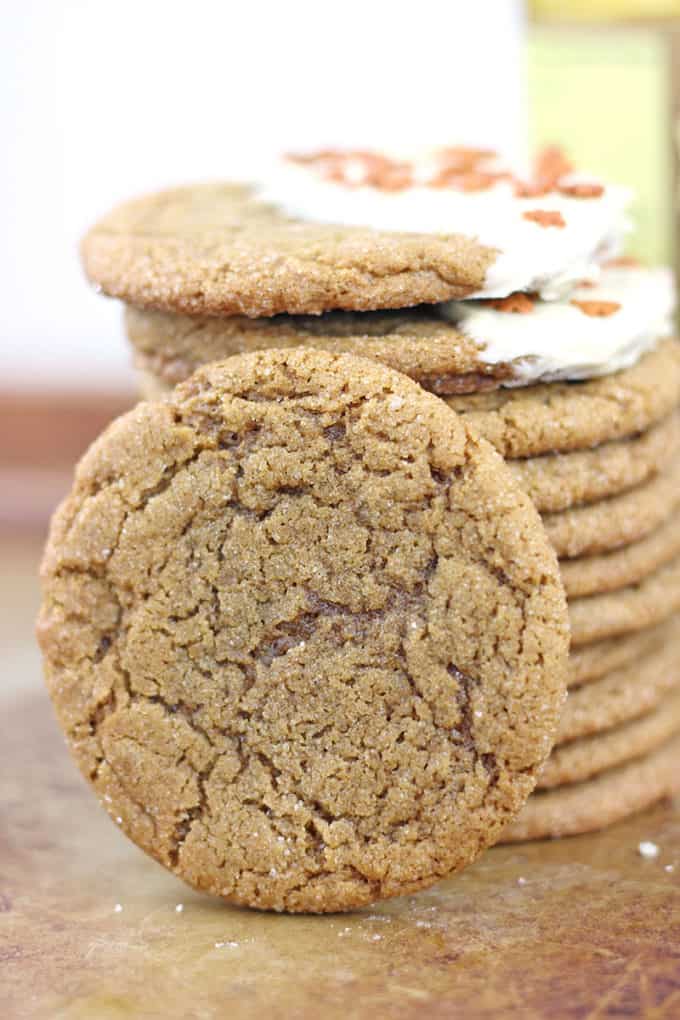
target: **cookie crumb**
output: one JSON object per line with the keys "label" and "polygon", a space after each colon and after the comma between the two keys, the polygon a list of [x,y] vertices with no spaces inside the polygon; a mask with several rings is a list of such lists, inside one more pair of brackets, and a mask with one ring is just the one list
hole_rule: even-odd
{"label": "cookie crumb", "polygon": [[659,856],[660,850],[658,845],[650,841],[641,841],[638,846],[638,851],[639,855],[647,859],[654,859]]}

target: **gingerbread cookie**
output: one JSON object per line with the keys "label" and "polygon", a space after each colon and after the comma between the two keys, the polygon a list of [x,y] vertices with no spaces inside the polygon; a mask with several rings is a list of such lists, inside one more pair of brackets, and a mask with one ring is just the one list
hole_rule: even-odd
{"label": "gingerbread cookie", "polygon": [[619,495],[585,506],[542,516],[546,531],[560,558],[588,557],[616,549],[639,540],[648,535],[673,516],[680,502],[680,460],[676,460],[667,470],[646,483]]}
{"label": "gingerbread cookie", "polygon": [[680,558],[676,558],[636,584],[612,592],[571,600],[569,604],[569,610],[573,647],[646,629],[667,620],[680,609]]}
{"label": "gingerbread cookie", "polygon": [[607,730],[645,714],[657,706],[669,692],[680,688],[680,636],[676,636],[643,658],[609,674],[596,681],[571,690],[561,717],[556,741],[558,745]]}
{"label": "gingerbread cookie", "polygon": [[639,435],[600,445],[588,450],[551,454],[508,462],[515,476],[541,512],[552,513],[567,510],[582,504],[590,504],[619,494],[646,482],[668,467],[680,454],[680,418],[676,412],[660,423]]}
{"label": "gingerbread cookie", "polygon": [[[449,149],[430,154],[423,165],[397,163],[384,154],[360,152],[323,152],[271,166],[259,187],[234,184],[203,184],[166,191],[124,204],[96,225],[83,241],[83,258],[88,276],[104,291],[138,306],[191,314],[252,317],[323,312],[338,309],[360,310],[407,307],[465,297],[503,297],[514,291],[540,290],[550,298],[596,270],[594,255],[624,230],[628,192],[599,185],[576,194],[563,169],[528,185],[508,172],[479,166],[498,157],[476,153],[471,168],[469,150]],[[471,171],[484,193],[469,187]]]}
{"label": "gingerbread cookie", "polygon": [[192,885],[240,904],[286,911],[336,911],[423,887],[465,865],[498,837],[530,792],[552,744],[564,695],[569,640],[565,599],[556,561],[535,510],[497,454],[439,401],[400,374],[361,358],[308,351],[269,351],[202,368],[166,402],[140,405],[111,426],[83,458],[71,493],[53,521],[43,567],[43,602],[38,630],[52,699],[78,764],[125,832],[142,848]]}
{"label": "gingerbread cookie", "polygon": [[641,540],[604,554],[590,557],[583,557],[572,560],[562,560],[560,565],[562,578],[568,597],[575,598],[613,591],[638,583],[680,554],[680,521],[676,512],[670,519]]}
{"label": "gingerbread cookie", "polygon": [[595,680],[634,661],[639,661],[668,641],[680,633],[680,622],[672,616],[671,619],[650,628],[626,635],[609,638],[572,648],[569,659],[569,687],[577,687]]}
{"label": "gingerbread cookie", "polygon": [[[184,380],[200,365],[238,354],[273,348],[303,347],[353,353],[380,361],[418,380],[425,388],[443,395],[493,389],[501,385],[528,385],[549,378],[582,378],[610,374],[630,366],[667,334],[674,301],[673,283],[668,271],[637,268],[605,267],[598,288],[584,286],[561,301],[541,302],[523,293],[497,301],[467,301],[452,305],[427,305],[400,311],[332,312],[316,316],[288,316],[252,319],[242,316],[189,316],[129,306],[126,315],[127,332],[135,352],[137,368],[170,385]],[[577,301],[577,293],[618,297],[616,315],[610,318],[588,313],[594,302]]]}
{"label": "gingerbread cookie", "polygon": [[577,740],[555,748],[543,769],[537,785],[539,789],[547,789],[585,780],[599,773],[646,754],[661,745],[680,730],[680,694],[676,692],[664,699],[655,709],[639,718],[610,730]]}
{"label": "gingerbread cookie", "polygon": [[606,771],[587,781],[544,792],[539,791],[530,798],[520,815],[503,834],[501,842],[510,843],[535,839],[554,838],[602,829],[642,810],[680,790],[680,738],[674,736],[670,741],[643,757]]}
{"label": "gingerbread cookie", "polygon": [[447,397],[446,403],[461,414],[507,458],[525,458],[550,453],[585,449],[643,432],[664,419],[680,405],[680,344],[673,338],[659,344],[657,348],[644,356],[632,367],[610,376],[573,383],[552,383],[523,388],[499,389],[493,392]]}

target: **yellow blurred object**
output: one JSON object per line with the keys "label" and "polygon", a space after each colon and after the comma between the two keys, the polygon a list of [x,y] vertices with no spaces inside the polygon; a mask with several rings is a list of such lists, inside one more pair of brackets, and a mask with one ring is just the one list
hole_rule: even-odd
{"label": "yellow blurred object", "polygon": [[[601,24],[567,24],[544,21],[532,27],[529,45],[530,134],[533,148],[555,143],[563,146],[576,165],[608,181],[630,186],[635,196],[631,212],[634,228],[627,242],[628,251],[649,263],[673,263],[680,253],[678,207],[675,195],[680,184],[680,174],[675,139],[680,137],[676,124],[680,103],[680,26],[672,22]],[[589,1],[589,10],[602,5]]]}
{"label": "yellow blurred object", "polygon": [[552,19],[571,20],[650,19],[680,16],[680,0],[530,0],[530,10],[533,15]]}

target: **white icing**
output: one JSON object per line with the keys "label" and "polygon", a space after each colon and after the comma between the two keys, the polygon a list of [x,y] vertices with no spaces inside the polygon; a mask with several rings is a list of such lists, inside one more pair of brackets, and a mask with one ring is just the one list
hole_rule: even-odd
{"label": "white icing", "polygon": [[[533,310],[525,314],[498,311],[478,301],[449,302],[439,306],[441,314],[479,345],[482,360],[487,364],[514,363],[515,377],[506,385],[523,385],[540,381],[573,380],[600,376],[615,372],[632,365],[661,338],[672,333],[672,318],[675,306],[675,292],[672,272],[665,268],[652,269],[621,267],[605,267],[596,286],[577,287],[569,296],[553,302],[536,301]],[[621,308],[606,317],[588,315],[570,302],[574,300],[617,302]]]}
{"label": "white icing", "polygon": [[[426,186],[434,164],[425,162],[413,164],[415,185],[400,191],[388,191],[361,184],[350,186],[324,178],[308,166],[281,160],[258,188],[258,198],[277,206],[292,217],[321,222],[368,227],[384,231],[467,235],[500,252],[486,273],[485,285],[470,297],[501,297],[518,290],[535,291],[549,301],[566,292],[577,280],[598,278],[599,261],[618,251],[621,239],[630,226],[625,212],[631,197],[629,189],[607,185],[599,198],[574,198],[555,192],[536,198],[518,198],[510,181],[500,181],[484,191],[466,191]],[[524,212],[534,210],[561,212],[566,226],[542,226],[523,218]],[[563,178],[564,184],[586,180],[581,174]],[[349,175],[353,181],[361,181],[359,164]]]}

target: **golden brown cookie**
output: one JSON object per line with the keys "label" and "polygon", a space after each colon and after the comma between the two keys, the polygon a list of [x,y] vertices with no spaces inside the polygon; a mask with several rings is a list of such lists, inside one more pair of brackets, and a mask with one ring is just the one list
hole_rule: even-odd
{"label": "golden brown cookie", "polygon": [[670,692],[680,687],[680,634],[659,647],[645,657],[610,673],[595,682],[571,689],[561,717],[556,741],[558,745],[607,730],[645,714],[657,706]]}
{"label": "golden brown cookie", "polygon": [[564,694],[569,637],[565,599],[557,564],[535,510],[496,453],[438,400],[404,377],[365,359],[307,351],[269,351],[202,368],[166,402],[140,405],[110,427],[83,458],[73,488],[53,522],[43,565],[44,600],[38,627],[50,692],[79,766],[130,838],[187,882],[237,903],[288,911],[332,911],[415,890],[463,866],[496,839],[529,794],[552,743]]}
{"label": "golden brown cookie", "polygon": [[639,582],[613,592],[574,599],[569,602],[569,610],[573,647],[646,629],[667,620],[680,609],[680,558],[676,558]]}
{"label": "golden brown cookie", "polygon": [[631,722],[627,722],[613,729],[574,741],[555,748],[543,769],[537,787],[541,789],[547,789],[585,780],[599,773],[646,754],[680,731],[680,693],[675,692],[668,696],[651,712]]}
{"label": "golden brown cookie", "polygon": [[172,386],[188,378],[199,366],[237,354],[275,348],[323,349],[333,353],[352,353],[381,362],[419,381],[427,389],[463,393],[493,388],[514,375],[510,364],[485,362],[479,345],[442,317],[437,304],[399,311],[333,312],[318,316],[278,316],[267,319],[250,319],[245,317],[185,316],[128,306],[125,313],[126,332],[134,350],[136,368],[157,383]]}
{"label": "golden brown cookie", "polygon": [[127,202],[111,212],[88,233],[81,248],[87,276],[106,293],[141,307],[201,315],[273,316],[279,313],[314,314],[333,309],[390,309],[463,297],[481,288],[497,253],[468,236],[382,232],[370,229],[297,221],[256,200],[248,187],[216,183],[172,189]]}
{"label": "golden brown cookie", "polygon": [[520,842],[533,839],[554,838],[602,829],[642,810],[680,790],[680,738],[676,736],[665,744],[645,756],[604,772],[589,780],[548,791],[539,791],[530,798],[519,816],[503,834],[501,841],[505,843]]}
{"label": "golden brown cookie", "polygon": [[668,469],[651,480],[624,493],[595,503],[554,514],[543,514],[543,521],[548,535],[560,558],[589,557],[636,542],[648,535],[673,516],[680,502],[680,460],[676,460]]}
{"label": "golden brown cookie", "polygon": [[521,388],[499,389],[492,392],[446,397],[447,404],[462,415],[507,458],[526,458],[557,451],[564,452],[588,448],[643,432],[669,415],[680,403],[680,342],[668,338],[631,368],[609,376],[575,383],[553,383]]}
{"label": "golden brown cookie", "polygon": [[680,635],[680,622],[674,616],[667,621],[636,633],[609,638],[572,648],[569,659],[569,687],[577,687],[595,680],[634,661],[639,661],[676,635]]}
{"label": "golden brown cookie", "polygon": [[671,464],[680,455],[680,416],[675,412],[657,425],[638,435],[597,446],[592,449],[544,455],[530,458],[508,461],[515,476],[541,512],[550,513],[567,510],[582,504],[590,504],[621,493],[648,481]]}
{"label": "golden brown cookie", "polygon": [[569,598],[576,598],[613,591],[638,583],[664,565],[680,555],[680,520],[676,512],[670,519],[641,540],[604,554],[560,561],[562,579]]}

